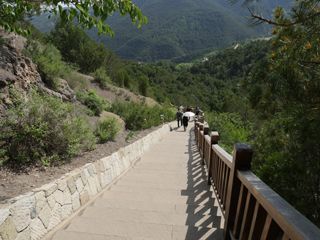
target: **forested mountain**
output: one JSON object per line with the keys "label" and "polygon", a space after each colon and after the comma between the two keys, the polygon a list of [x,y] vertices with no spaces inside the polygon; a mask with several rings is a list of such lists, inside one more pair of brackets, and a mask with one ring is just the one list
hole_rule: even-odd
{"label": "forested mountain", "polygon": [[170,101],[176,105],[180,104],[193,106],[198,105],[205,110],[211,110],[220,111],[222,105],[229,94],[243,95],[239,81],[244,81],[248,76],[251,70],[256,67],[259,61],[266,61],[266,56],[270,48],[270,42],[266,41],[259,41],[248,44],[243,48],[241,44],[237,49],[229,48],[221,52],[214,57],[210,57],[208,61],[194,64],[190,63],[175,64],[168,61],[160,61],[156,63],[138,63],[132,60],[123,60],[124,65],[126,70],[134,83],[138,81],[139,76],[146,75],[149,80],[149,86],[148,96],[155,98],[158,102],[165,102]]}
{"label": "forested mountain", "polygon": [[[249,11],[245,8],[241,7],[240,3],[231,6],[224,0],[203,0],[199,1],[185,0],[149,0],[145,1],[139,0],[135,0],[136,5],[140,7],[144,15],[148,17],[148,24],[143,26],[139,29],[132,25],[128,16],[121,18],[118,13],[107,19],[107,21],[116,34],[112,39],[109,35],[103,35],[99,37],[97,33],[98,30],[94,28],[87,32],[89,36],[98,42],[107,45],[108,49],[115,52],[121,59],[130,59],[147,62],[184,56],[193,52],[209,48],[220,48],[228,45],[235,41],[246,38],[267,36],[270,30],[267,25],[260,26],[259,28],[251,29],[247,27],[245,17],[249,15]],[[290,8],[291,0],[266,0],[259,4],[264,10],[264,16],[270,17],[272,10],[280,4],[286,8]],[[54,26],[53,22],[42,17],[33,20],[33,24],[42,32],[47,31]]]}

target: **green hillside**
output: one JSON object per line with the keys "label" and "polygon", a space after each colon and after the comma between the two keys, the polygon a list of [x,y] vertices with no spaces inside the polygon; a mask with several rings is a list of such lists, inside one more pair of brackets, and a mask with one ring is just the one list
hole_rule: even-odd
{"label": "green hillside", "polygon": [[[135,2],[141,9],[148,18],[148,24],[143,26],[139,29],[131,24],[129,17],[120,18],[118,12],[106,20],[115,32],[114,39],[108,35],[98,36],[96,29],[87,30],[88,35],[100,43],[107,45],[108,49],[115,52],[121,59],[131,59],[139,61],[155,61],[165,59],[180,58],[196,51],[201,52],[205,49],[214,49],[224,47],[240,39],[266,36],[269,31],[267,24],[259,27],[260,28],[251,29],[247,27],[245,18],[249,13],[247,9],[238,4],[231,6],[224,0],[200,0],[202,1],[180,0],[173,1],[165,0],[147,0],[149,1],[136,0]],[[287,8],[291,5],[291,0],[280,0],[276,1],[266,0],[258,4],[264,9],[264,16],[270,17],[272,9],[280,5]],[[53,19],[47,19],[46,14],[35,19],[31,22],[42,32],[47,32],[54,26]]]}
{"label": "green hillside", "polygon": [[233,16],[231,11],[217,3],[209,0],[197,1],[172,1],[166,0],[162,1],[154,1],[141,8],[149,21],[147,25],[142,27],[138,30],[133,26],[129,26],[129,19],[123,18],[110,25],[117,33],[112,39],[110,36],[93,37],[97,34],[93,30],[88,34],[99,42],[105,44],[121,58],[132,59],[142,61],[155,61],[163,59],[170,59],[174,57],[179,57],[201,49],[213,47],[222,47],[236,40],[253,37],[259,35],[256,30],[249,29],[245,27],[244,20],[239,16]]}

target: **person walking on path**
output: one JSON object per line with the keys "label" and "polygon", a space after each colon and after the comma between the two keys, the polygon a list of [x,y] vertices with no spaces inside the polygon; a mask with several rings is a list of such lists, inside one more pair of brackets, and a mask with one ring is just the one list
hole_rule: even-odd
{"label": "person walking on path", "polygon": [[180,121],[181,125],[182,127],[182,117],[183,115],[181,111],[180,110],[179,108],[177,114],[176,112],[176,117],[178,125],[178,129],[180,127],[179,124]]}
{"label": "person walking on path", "polygon": [[196,113],[195,113],[198,117],[199,115],[200,110],[198,106],[197,105],[195,109]]}
{"label": "person walking on path", "polygon": [[182,105],[181,104],[179,108],[181,113],[183,113],[183,109],[184,109]]}
{"label": "person walking on path", "polygon": [[189,118],[185,116],[183,116],[183,120],[184,130],[185,132],[188,126],[188,124]]}

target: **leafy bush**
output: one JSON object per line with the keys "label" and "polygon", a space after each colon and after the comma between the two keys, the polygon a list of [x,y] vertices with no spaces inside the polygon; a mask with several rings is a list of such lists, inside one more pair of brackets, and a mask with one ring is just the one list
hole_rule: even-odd
{"label": "leafy bush", "polygon": [[94,80],[100,84],[102,88],[105,88],[109,82],[110,85],[111,84],[111,80],[109,76],[107,76],[106,71],[103,67],[96,69],[93,73],[89,74],[94,78]]}
{"label": "leafy bush", "polygon": [[131,140],[132,137],[139,135],[140,131],[130,131],[125,138],[125,142],[126,140],[127,142]]}
{"label": "leafy bush", "polygon": [[73,105],[63,103],[60,99],[42,94],[37,93],[35,88],[30,90],[27,100],[20,99],[19,103],[10,109],[8,115],[0,124],[0,159],[14,163],[22,164],[40,161],[45,164],[55,163],[52,161],[59,161],[67,157],[73,156],[78,153],[83,149],[90,149],[94,148],[96,139],[91,128],[86,119],[81,116],[77,116]]}
{"label": "leafy bush", "polygon": [[130,101],[131,100],[131,96],[127,94],[125,94],[125,99],[126,101]]}
{"label": "leafy bush", "polygon": [[87,79],[71,69],[69,66],[64,73],[63,72],[62,77],[66,80],[68,84],[73,90],[85,89],[89,88],[88,87]]}
{"label": "leafy bush", "polygon": [[126,128],[135,131],[143,129],[147,129],[153,126],[157,126],[163,123],[160,118],[161,114],[165,116],[165,121],[173,121],[175,118],[175,113],[169,108],[158,105],[149,106],[140,104],[135,102],[125,103],[121,102],[116,99],[116,100],[111,106],[109,110],[110,111],[120,116],[124,121],[126,125]]}
{"label": "leafy bush", "polygon": [[115,117],[111,117],[100,120],[99,119],[98,125],[95,131],[95,133],[98,137],[100,142],[103,143],[109,140],[114,140],[117,135],[121,129],[120,125],[117,121],[117,118]]}
{"label": "leafy bush", "polygon": [[77,98],[81,100],[83,104],[85,104],[89,109],[93,111],[94,115],[98,116],[100,115],[102,111],[107,109],[107,100],[99,96],[96,92],[96,91],[89,89],[87,94],[83,92],[77,91],[76,90]]}
{"label": "leafy bush", "polygon": [[252,130],[252,126],[249,122],[244,124],[240,115],[235,113],[224,113],[218,114],[210,113],[206,118],[209,125],[210,131],[219,131],[219,145],[232,155],[234,147],[234,142],[247,142],[248,138],[251,134]]}
{"label": "leafy bush", "polygon": [[26,56],[31,58],[37,65],[40,70],[42,76],[42,80],[51,88],[57,91],[60,81],[59,77],[61,77],[66,70],[66,65],[61,59],[61,55],[59,51],[56,47],[51,44],[45,45],[43,49],[40,48],[38,43],[28,38],[25,44],[23,52]]}

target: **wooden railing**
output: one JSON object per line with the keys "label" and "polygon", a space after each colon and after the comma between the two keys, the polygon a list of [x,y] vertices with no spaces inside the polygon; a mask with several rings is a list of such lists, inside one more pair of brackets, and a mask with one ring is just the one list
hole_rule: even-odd
{"label": "wooden railing", "polygon": [[201,123],[196,120],[194,130],[202,161],[207,168],[208,172],[208,184],[212,184],[225,218],[224,233],[224,239],[255,240],[255,239],[264,240],[282,239],[283,240],[295,240],[306,239],[311,240],[320,239],[320,230],[251,172],[250,170],[252,155],[253,152],[250,143],[235,143],[233,157],[225,151],[218,145],[219,136],[217,132],[212,132],[209,137],[209,127]]}

